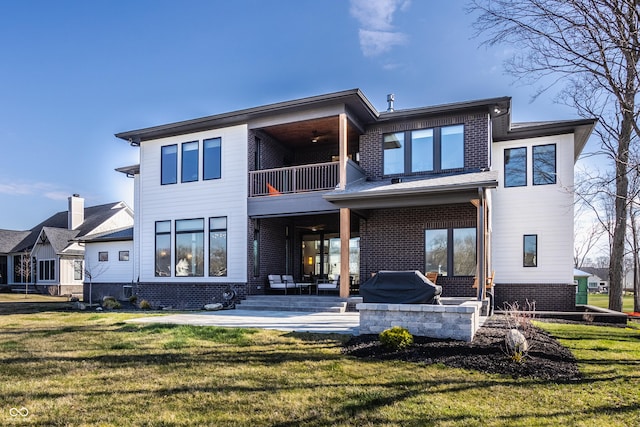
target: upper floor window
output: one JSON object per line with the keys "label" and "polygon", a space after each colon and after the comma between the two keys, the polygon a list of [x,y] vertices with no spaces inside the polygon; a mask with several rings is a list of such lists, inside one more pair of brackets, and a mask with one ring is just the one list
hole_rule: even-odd
{"label": "upper floor window", "polygon": [[173,184],[177,183],[177,145],[170,145],[161,147],[161,185],[169,184]]}
{"label": "upper floor window", "polygon": [[549,144],[547,145],[532,146],[533,178],[533,185],[537,185],[556,184],[556,144]]}
{"label": "upper floor window", "polygon": [[219,179],[221,176],[221,138],[210,139],[204,140],[203,166],[203,177],[205,180],[212,179]]}
{"label": "upper floor window", "polygon": [[508,187],[527,186],[527,158],[526,147],[520,147],[518,148],[505,149],[504,154],[504,186]]}
{"label": "upper floor window", "polygon": [[383,137],[383,166],[385,175],[424,172],[464,168],[464,124],[457,125],[386,134]]}
{"label": "upper floor window", "polygon": [[181,182],[192,182],[198,180],[199,148],[199,141],[193,141],[182,144],[182,171]]}

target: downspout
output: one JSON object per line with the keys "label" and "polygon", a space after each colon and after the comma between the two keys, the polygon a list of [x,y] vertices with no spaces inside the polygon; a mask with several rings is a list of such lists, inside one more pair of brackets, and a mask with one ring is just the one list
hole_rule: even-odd
{"label": "downspout", "polygon": [[478,187],[477,225],[477,272],[478,286],[477,297],[478,301],[483,301],[486,293],[486,282],[485,259],[485,229],[484,206],[485,202],[484,197],[484,188]]}

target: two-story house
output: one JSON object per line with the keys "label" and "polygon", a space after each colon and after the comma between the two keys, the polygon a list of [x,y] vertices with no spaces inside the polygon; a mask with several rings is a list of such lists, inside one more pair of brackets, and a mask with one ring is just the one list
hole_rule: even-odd
{"label": "two-story house", "polygon": [[476,276],[481,284],[494,271],[495,303],[535,301],[539,310],[571,310],[575,303],[572,260],[573,234],[573,167],[595,124],[595,120],[511,124],[511,98],[504,97],[404,110],[377,111],[360,90],[354,89],[116,134],[140,150],[140,164],[118,169],[134,179],[134,239],[136,294],[158,305],[193,308],[220,299],[223,291],[232,286],[240,297],[266,292],[268,274],[291,274],[298,281],[314,278],[338,278],[341,296],[347,297],[354,286],[381,270],[437,271],[444,296],[484,296],[483,286],[472,288]]}

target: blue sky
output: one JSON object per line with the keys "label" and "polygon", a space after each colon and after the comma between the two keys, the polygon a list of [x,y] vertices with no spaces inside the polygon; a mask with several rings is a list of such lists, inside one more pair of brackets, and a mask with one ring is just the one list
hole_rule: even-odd
{"label": "blue sky", "polygon": [[87,206],[122,200],[132,205],[132,182],[113,168],[138,163],[137,150],[115,138],[113,133],[359,87],[378,110],[386,110],[386,95],[394,92],[398,109],[501,96],[513,96],[513,122],[577,118],[574,112],[543,97],[531,103],[534,87],[520,86],[503,73],[502,62],[509,54],[507,47],[483,48],[470,27],[476,16],[465,13],[466,1],[346,0],[192,0],[180,1],[146,0],[45,1],[26,0],[0,2],[0,229],[28,229],[55,212],[67,210],[67,197],[75,192],[85,197]]}

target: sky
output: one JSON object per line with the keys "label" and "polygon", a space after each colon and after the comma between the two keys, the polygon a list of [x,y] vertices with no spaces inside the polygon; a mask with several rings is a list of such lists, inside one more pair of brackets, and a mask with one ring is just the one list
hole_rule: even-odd
{"label": "sky", "polygon": [[466,1],[382,0],[134,0],[0,1],[0,229],[22,230],[31,228],[54,213],[67,210],[67,198],[75,192],[85,198],[86,207],[123,200],[133,207],[133,181],[113,169],[138,163],[138,150],[114,137],[115,133],[359,87],[379,112],[387,109],[386,94],[395,93],[395,110],[511,95],[513,122],[571,119],[578,117],[570,108],[553,103],[551,94],[531,101],[536,88],[519,84],[503,72],[503,61],[512,54],[508,46],[486,48],[471,27],[477,15],[466,13]]}

